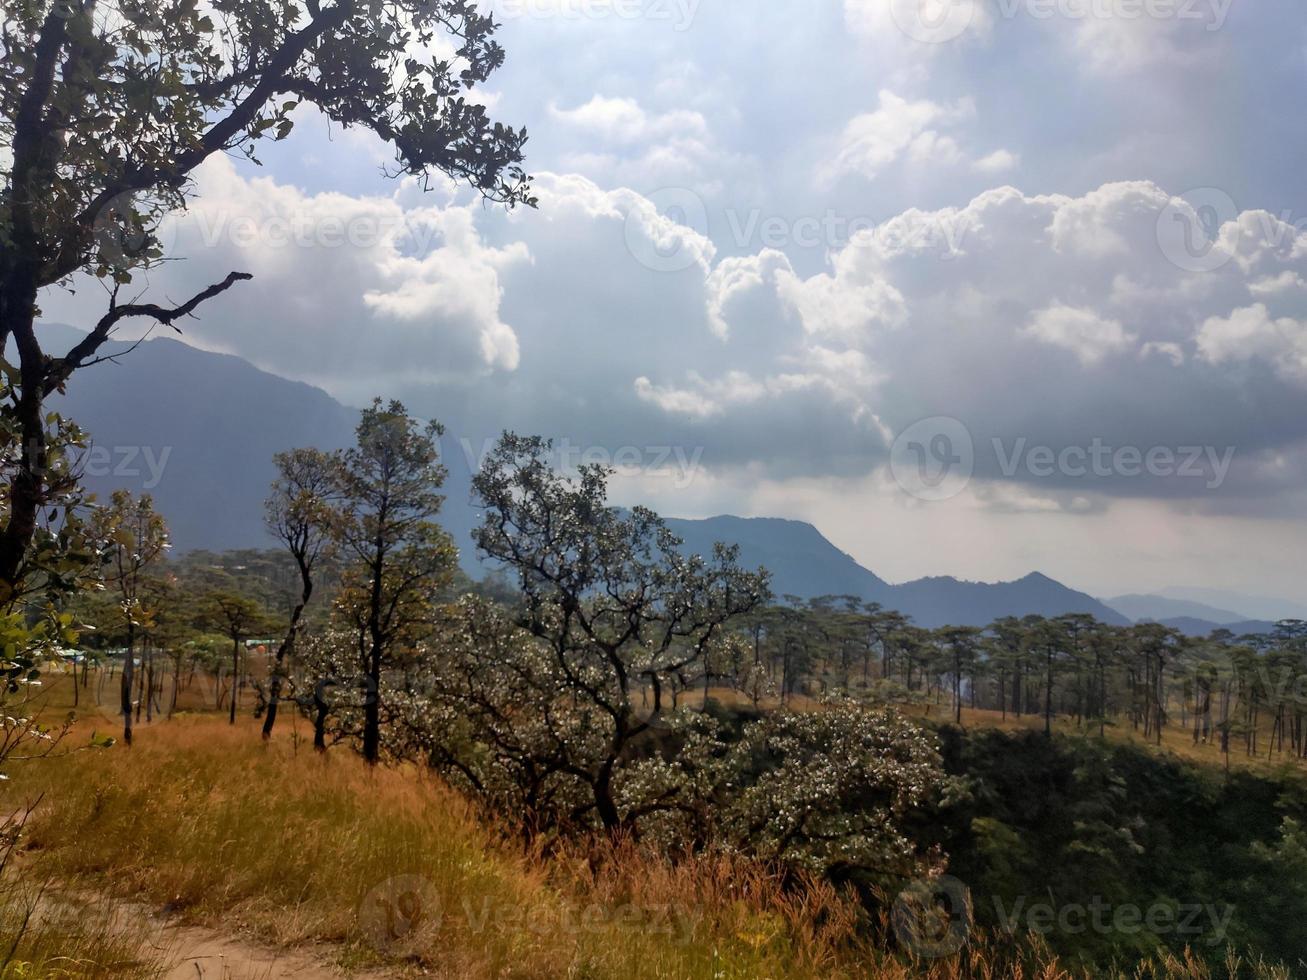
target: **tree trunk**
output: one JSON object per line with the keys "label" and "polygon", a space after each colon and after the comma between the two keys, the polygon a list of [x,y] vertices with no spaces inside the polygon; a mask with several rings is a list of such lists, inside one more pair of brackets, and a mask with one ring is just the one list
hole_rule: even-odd
{"label": "tree trunk", "polygon": [[380,677],[381,655],[380,648],[375,645],[371,654],[367,679],[369,688],[365,693],[363,748],[364,759],[370,764],[376,764],[380,759]]}
{"label": "tree trunk", "polygon": [[152,650],[149,648],[147,640],[145,659],[145,679],[146,691],[145,706],[147,723],[153,721],[153,703],[155,684],[154,659]]}
{"label": "tree trunk", "polygon": [[43,401],[45,359],[35,335],[34,322],[37,289],[31,265],[35,256],[23,256],[21,243],[15,243],[22,269],[13,271],[3,297],[0,321],[4,336],[13,336],[20,361],[20,382],[16,410],[21,442],[17,456],[17,468],[9,485],[8,504],[9,518],[0,537],[0,582],[9,585],[13,594],[21,591],[20,579],[24,562],[45,496],[45,475],[48,463]]}
{"label": "tree trunk", "polygon": [[322,682],[318,681],[314,686],[314,715],[313,719],[314,733],[314,750],[325,753],[326,749],[325,734],[325,726],[329,710],[329,706],[322,693]]}
{"label": "tree trunk", "polygon": [[620,819],[617,807],[612,797],[611,788],[612,762],[610,761],[601,768],[599,776],[594,785],[594,795],[597,811],[605,830],[611,833],[617,830],[620,825]]}
{"label": "tree trunk", "polygon": [[270,738],[276,720],[283,679],[282,674],[284,666],[292,651],[303,613],[312,596],[313,584],[310,573],[309,560],[297,551],[296,558],[301,578],[301,597],[299,603],[293,608],[287,632],[279,646],[274,659],[272,675],[269,687],[269,700],[262,730],[262,737],[266,740]]}
{"label": "tree trunk", "polygon": [[134,636],[134,625],[129,622],[127,628],[127,646],[120,686],[120,708],[124,721],[123,740],[129,748],[132,744],[132,694],[134,667],[133,658]]}
{"label": "tree trunk", "polygon": [[961,714],[960,675],[961,671],[960,658],[955,655],[954,662],[954,679],[953,686],[954,690],[955,712],[955,722],[959,727],[961,724]]}
{"label": "tree trunk", "polygon": [[237,698],[240,675],[240,639],[233,638],[233,669],[231,695],[229,719],[229,724],[234,725],[236,718]]}
{"label": "tree trunk", "polygon": [[1052,699],[1053,675],[1053,656],[1050,648],[1046,655],[1046,683],[1044,712],[1045,716],[1045,725],[1044,732],[1046,736],[1051,736]]}

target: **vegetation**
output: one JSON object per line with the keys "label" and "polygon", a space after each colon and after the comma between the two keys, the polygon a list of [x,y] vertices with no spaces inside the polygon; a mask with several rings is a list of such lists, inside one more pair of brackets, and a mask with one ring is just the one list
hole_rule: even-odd
{"label": "vegetation", "polygon": [[[442,477],[431,426],[420,427],[397,402],[364,411],[355,448],[332,454],[302,449],[281,456],[267,518],[286,550],[163,560],[168,530],[148,499],[118,494],[80,532],[99,549],[101,589],[75,591],[64,622],[89,628],[85,650],[70,658],[51,648],[11,662],[7,698],[72,706],[74,718],[123,718],[122,746],[75,721],[52,733],[29,710],[4,741],[13,805],[42,804],[8,831],[35,851],[20,880],[55,882],[54,891],[160,903],[194,921],[235,923],[270,944],[331,941],[344,965],[427,960],[450,947],[448,923],[422,931],[413,908],[471,901],[516,911],[510,923],[458,934],[467,974],[513,975],[525,911],[556,917],[576,903],[603,909],[596,932],[555,937],[531,971],[620,975],[897,975],[896,971],[1145,970],[1184,975],[1240,962],[1298,964],[1307,895],[1283,869],[1306,869],[1307,783],[1291,763],[1303,757],[1303,705],[1294,699],[1307,630],[1286,621],[1267,637],[1186,639],[1160,626],[1110,627],[1078,615],[930,631],[852,596],[770,602],[766,572],[743,569],[733,548],[689,556],[655,513],[609,507],[605,470],[553,471],[546,441],[505,434],[473,483],[485,519],[475,538],[483,555],[514,576],[516,588],[457,579],[450,541],[435,522]],[[606,915],[633,895],[685,911],[694,941],[653,953],[650,937]],[[41,897],[11,887],[6,914],[25,920],[18,949],[42,949]],[[150,967],[110,910],[88,931],[124,962]],[[134,724],[174,718],[143,751],[132,746]],[[268,716],[278,704],[294,705],[289,735],[273,742]],[[1223,769],[1158,755],[1165,736]],[[376,870],[376,882],[335,874],[330,854]],[[245,690],[264,737],[249,742]],[[389,908],[379,948],[371,909]],[[311,726],[313,751],[301,753],[300,716]]]}
{"label": "vegetation", "polygon": [[[107,674],[121,680],[102,717],[178,718],[131,752],[76,724],[52,735],[31,718],[12,738],[13,801],[42,799],[27,826],[10,827],[34,852],[20,879],[55,882],[55,891],[163,904],[189,920],[235,924],[269,944],[330,941],[347,967],[402,960],[419,965],[455,945],[470,975],[513,975],[526,913],[560,917],[576,904],[600,908],[597,930],[552,937],[530,975],[586,971],[599,975],[966,975],[969,970],[1154,971],[1154,975],[1275,975],[1262,961],[1297,964],[1307,895],[1280,871],[1303,864],[1307,802],[1302,775],[1199,767],[1151,752],[1164,732],[1229,763],[1231,741],[1299,759],[1300,708],[1268,671],[1296,671],[1304,631],[1286,622],[1271,637],[1186,640],[1156,625],[1114,629],[1077,615],[929,631],[847,596],[769,604],[766,573],[743,570],[733,549],[687,556],[655,513],[611,509],[602,468],[561,475],[547,465],[548,443],[505,434],[478,476],[481,552],[515,575],[517,589],[455,581],[448,540],[434,522],[442,474],[431,437],[397,403],[364,412],[355,449],[330,455],[304,449],[283,456],[267,513],[287,550],[160,561],[167,530],[148,500],[119,495],[87,525],[102,549],[104,590],[81,593],[71,607],[96,652],[11,670],[10,696],[34,697],[25,681],[54,680],[46,699],[87,717]],[[669,948],[610,913],[637,895],[636,908],[671,905],[690,917],[686,945]],[[419,925],[414,908],[470,901],[516,911],[493,929]],[[6,914],[36,919],[19,930],[24,950],[45,941],[39,899],[9,897]],[[133,937],[109,913],[91,934],[146,970]],[[277,701],[295,706],[289,736],[270,743],[266,714]],[[1137,909],[1143,923],[1060,924],[1059,914],[1112,915]],[[251,688],[264,739],[250,740],[239,698]],[[376,871],[376,882],[335,874],[332,854]],[[72,732],[75,754],[38,762]],[[300,752],[299,715],[312,726],[314,752]],[[389,908],[379,947],[372,906]]]}
{"label": "vegetation", "polygon": [[1307,623],[1283,621],[1270,634],[1237,636],[1224,629],[1197,640],[1154,622],[1112,627],[1083,614],[999,619],[984,629],[951,626],[929,631],[913,625],[899,614],[845,595],[805,600],[787,596],[787,605],[765,609],[749,627],[752,663],[728,662],[711,678],[758,702],[758,672],[767,680],[763,688],[783,704],[838,694],[941,709],[960,723],[965,709],[993,712],[1001,723],[1037,718],[1048,735],[1060,719],[1087,733],[1126,729],[1160,746],[1167,731],[1178,731],[1225,762],[1234,753],[1271,760],[1302,759],[1307,753],[1307,698]]}
{"label": "vegetation", "polygon": [[[482,520],[473,541],[493,575],[470,582],[442,526],[441,425],[414,419],[399,401],[373,401],[346,451],[301,447],[280,453],[264,518],[278,549],[170,557],[168,523],[148,495],[87,498],[71,461],[89,437],[46,403],[95,362],[120,323],[175,324],[252,276],[239,270],[167,307],[131,294],[166,256],[153,227],[187,206],[198,168],[217,154],[256,155],[291,132],[301,105],[344,127],[362,126],[394,149],[397,175],[452,178],[507,209],[536,203],[522,163],[526,133],[491,122],[474,90],[503,64],[494,22],[474,0],[162,0],[35,0],[0,11],[0,354],[0,435],[0,977],[155,977],[176,964],[153,935],[162,919],[220,927],[248,942],[315,948],[343,970],[469,977],[1287,977],[1307,967],[1307,622],[1283,621],[1266,635],[1189,637],[1154,623],[1117,628],[1078,614],[928,629],[856,596],[774,597],[766,570],[745,568],[734,546],[691,555],[655,512],[611,506],[605,467],[556,472],[547,440],[504,433],[472,481]],[[42,290],[77,286],[82,276],[102,282],[108,306],[83,339],[57,356],[45,351],[36,327]]]}
{"label": "vegetation", "polygon": [[[419,177],[447,173],[506,206],[535,203],[520,165],[526,133],[488,121],[484,106],[464,96],[503,63],[493,20],[469,0],[387,0],[383,3],[239,2],[210,7],[182,0],[145,5],[125,0],[44,0],[4,5],[0,26],[4,54],[0,74],[0,350],[13,345],[19,363],[6,371],[0,415],[8,489],[0,534],[0,582],[8,595],[22,590],[35,553],[47,564],[74,544],[41,529],[49,506],[60,506],[70,491],[70,473],[60,463],[75,435],[44,403],[96,357],[116,325],[131,319],[173,325],[251,274],[236,271],[173,307],[120,298],[136,275],[165,259],[153,229],[159,218],[185,207],[196,169],[214,154],[239,153],[255,160],[261,142],[286,138],[294,124],[292,110],[306,103],[342,126],[363,126],[394,147],[399,171]],[[109,307],[85,338],[59,357],[44,352],[36,328],[40,291],[67,283],[78,272],[96,275],[108,285]],[[458,59],[414,55],[436,39],[451,41]]]}
{"label": "vegetation", "polygon": [[[769,865],[724,853],[668,856],[632,842],[590,838],[552,851],[527,849],[419,766],[375,769],[351,753],[313,754],[292,734],[265,747],[250,720],[230,729],[222,715],[197,715],[142,730],[132,750],[73,755],[54,764],[26,765],[15,778],[46,800],[25,831],[25,874],[168,910],[183,922],[218,925],[255,943],[317,949],[348,971],[385,966],[390,976],[417,975],[434,969],[465,977],[862,977],[889,980],[1017,975],[1064,977],[1288,977],[1246,958],[1235,968],[1167,954],[1138,969],[1086,968],[1060,959],[1042,943],[1025,944],[975,930],[966,949],[937,957],[892,949],[898,933],[887,914],[869,914],[834,885],[800,873],[786,880]],[[69,967],[70,976],[121,975],[87,968]],[[250,784],[278,788],[267,795],[247,792]],[[385,900],[397,897],[395,918],[387,918]],[[114,846],[123,837],[137,842],[133,849]],[[104,833],[85,834],[91,820]],[[222,854],[221,861],[194,858]]]}

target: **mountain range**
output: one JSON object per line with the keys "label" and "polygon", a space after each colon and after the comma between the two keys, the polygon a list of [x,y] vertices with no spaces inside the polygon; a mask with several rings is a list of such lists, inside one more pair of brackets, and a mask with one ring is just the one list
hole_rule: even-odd
{"label": "mountain range", "polygon": [[668,519],[668,524],[691,553],[708,553],[716,540],[739,545],[741,562],[750,567],[764,566],[772,572],[772,589],[778,597],[790,595],[805,599],[825,595],[850,595],[905,613],[921,626],[985,625],[1002,616],[1034,614],[1052,616],[1073,612],[1089,613],[1104,622],[1125,626],[1129,620],[1089,595],[1075,591],[1037,572],[1016,581],[1000,583],[969,582],[949,577],[929,577],[901,584],[888,584],[831,543],[812,524],[784,519],[721,516],[700,520]]}
{"label": "mountain range", "polygon": [[1207,620],[1191,617],[1174,617],[1157,621],[1190,637],[1205,637],[1217,630],[1225,630],[1237,637],[1250,635],[1271,633],[1275,628],[1275,622],[1259,620],[1249,620],[1220,624]]}
{"label": "mountain range", "polygon": [[[216,550],[272,545],[262,525],[262,504],[273,476],[273,453],[298,446],[334,449],[351,444],[358,413],[317,388],[265,372],[237,357],[203,351],[163,336],[143,342],[132,351],[127,344],[109,344],[103,353],[122,357],[80,371],[56,405],[88,429],[97,450],[87,458],[86,484],[102,496],[119,487],[152,493],[170,525],[175,548]],[[888,583],[830,542],[811,523],[773,518],[744,518],[725,515],[702,520],[668,519],[689,552],[707,553],[717,540],[740,545],[742,563],[771,570],[775,595],[811,598],[823,595],[850,595],[905,613],[921,626],[983,625],[1005,615],[1088,613],[1105,622],[1122,625],[1138,619],[1185,620],[1190,629],[1240,623],[1240,615],[1196,601],[1147,596],[1124,596],[1104,602],[1036,572],[1013,582],[983,583],[936,576],[899,584]],[[471,549],[470,533],[478,518],[468,499],[471,474],[467,454],[446,446],[445,461],[449,471],[442,521],[458,543],[465,568],[475,575],[483,571]],[[42,333],[51,348],[71,345],[81,332],[48,323]]]}
{"label": "mountain range", "polygon": [[1150,594],[1131,594],[1101,600],[1107,605],[1130,619],[1160,621],[1170,619],[1186,618],[1205,621],[1223,625],[1251,618],[1238,613],[1195,601]]}
{"label": "mountain range", "polygon": [[1294,613],[1293,604],[1286,601],[1278,603],[1259,603],[1258,608],[1276,610],[1266,618],[1255,618],[1243,613],[1217,607],[1195,600],[1165,595],[1145,594],[1130,594],[1102,600],[1109,607],[1134,622],[1152,621],[1162,623],[1190,636],[1206,636],[1218,629],[1226,629],[1237,636],[1270,632],[1279,619],[1298,618]]}

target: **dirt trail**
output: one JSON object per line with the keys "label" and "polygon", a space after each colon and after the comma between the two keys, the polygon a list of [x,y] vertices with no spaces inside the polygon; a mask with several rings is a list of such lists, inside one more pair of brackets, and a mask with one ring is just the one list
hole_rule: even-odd
{"label": "dirt trail", "polygon": [[162,949],[164,962],[175,964],[163,975],[164,980],[341,980],[345,978],[381,978],[383,973],[345,973],[330,965],[325,949],[322,956],[314,956],[311,950],[278,950],[253,944],[241,938],[229,936],[207,928],[160,923],[156,946]]}
{"label": "dirt trail", "polygon": [[94,915],[148,937],[149,960],[163,968],[160,980],[388,980],[399,973],[373,970],[344,971],[333,964],[334,947],[327,945],[278,949],[238,935],[232,935],[213,928],[183,924],[134,901],[112,899],[98,892],[47,890],[41,896],[36,914],[54,917]]}

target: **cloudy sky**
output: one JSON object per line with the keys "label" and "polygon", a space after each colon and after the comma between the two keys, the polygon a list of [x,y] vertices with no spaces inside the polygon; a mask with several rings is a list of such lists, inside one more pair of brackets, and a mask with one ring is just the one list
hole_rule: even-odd
{"label": "cloudy sky", "polygon": [[[382,176],[389,154],[376,140],[304,112],[292,137],[262,154],[263,167],[221,158],[205,165],[191,212],[163,230],[180,262],[153,276],[150,289],[174,296],[240,268],[258,277],[208,304],[186,339],[322,387],[352,405],[384,393],[443,421],[471,452],[502,427],[557,436],[573,453],[619,466],[618,497],[682,517],[727,513],[805,518],[878,574],[895,581],[936,573],[995,581],[1039,570],[1097,595],[1202,585],[1302,598],[1307,420],[1307,135],[1296,121],[1307,72],[1307,23],[1298,0],[535,0],[494,0],[508,62],[479,96],[502,122],[526,126],[539,209],[503,214],[451,185],[425,192]],[[49,319],[85,322],[101,299],[85,289],[45,298]]]}

